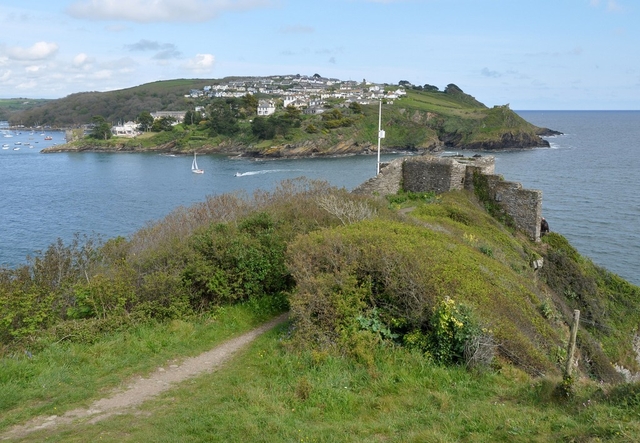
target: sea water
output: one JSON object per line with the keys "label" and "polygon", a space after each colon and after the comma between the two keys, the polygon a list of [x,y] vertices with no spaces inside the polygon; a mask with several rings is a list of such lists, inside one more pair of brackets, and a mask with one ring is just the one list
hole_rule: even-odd
{"label": "sea water", "polygon": [[[193,156],[120,153],[38,153],[47,144],[28,130],[12,137],[0,138],[0,144],[10,144],[11,149],[0,150],[0,265],[13,267],[26,261],[27,256],[45,249],[59,238],[68,243],[76,233],[106,237],[127,236],[149,223],[160,219],[179,206],[188,206],[205,200],[207,196],[237,191],[272,190],[283,180],[298,177],[326,180],[333,185],[351,190],[376,174],[377,156],[356,156],[337,158],[288,159],[260,161],[211,155],[198,155],[198,164],[205,174],[193,174],[190,169]],[[496,153],[496,172],[511,181],[521,182],[524,187],[543,191],[543,210],[552,230],[563,234],[584,255],[635,284],[640,284],[636,269],[640,261],[640,203],[638,170],[640,165],[640,112],[518,111],[520,115],[534,124],[561,131],[565,135],[549,138],[551,148]],[[13,150],[15,141],[36,137],[37,147]],[[48,144],[61,142],[61,133],[54,133],[55,139]],[[382,161],[393,159],[398,155],[382,155]]]}

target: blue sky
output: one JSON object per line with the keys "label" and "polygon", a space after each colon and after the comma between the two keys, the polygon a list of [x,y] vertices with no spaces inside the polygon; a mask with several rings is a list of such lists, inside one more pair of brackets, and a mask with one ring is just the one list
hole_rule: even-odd
{"label": "blue sky", "polygon": [[636,0],[174,0],[3,0],[0,6],[0,98],[58,98],[77,92],[121,89],[159,80],[182,78],[219,78],[230,76],[301,74],[396,84],[401,80],[444,87],[452,82],[488,106],[508,104],[515,110],[640,109],[640,3]]}

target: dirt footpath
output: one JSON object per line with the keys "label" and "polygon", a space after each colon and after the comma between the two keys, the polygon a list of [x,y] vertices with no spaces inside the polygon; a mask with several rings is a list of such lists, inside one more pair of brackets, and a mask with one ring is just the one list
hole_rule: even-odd
{"label": "dirt footpath", "polygon": [[207,352],[195,357],[189,358],[179,365],[171,364],[166,367],[160,367],[147,378],[132,379],[124,391],[113,392],[111,396],[97,400],[87,409],[78,408],[67,412],[61,416],[37,417],[22,425],[15,426],[5,433],[0,435],[0,439],[5,440],[17,438],[23,438],[32,432],[44,429],[52,429],[58,426],[70,424],[76,420],[83,419],[90,423],[94,423],[114,415],[122,413],[169,389],[174,385],[194,376],[213,371],[228,360],[239,350],[251,342],[260,335],[282,323],[288,318],[288,314],[284,314],[267,323],[238,337],[229,340]]}

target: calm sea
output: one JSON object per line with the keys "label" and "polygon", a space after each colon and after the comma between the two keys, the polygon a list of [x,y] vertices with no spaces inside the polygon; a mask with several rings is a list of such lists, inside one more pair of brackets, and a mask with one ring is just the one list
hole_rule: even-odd
{"label": "calm sea", "polygon": [[[0,141],[9,149],[0,150],[0,266],[15,266],[25,262],[27,256],[47,247],[58,238],[68,241],[76,233],[109,237],[131,234],[149,222],[160,219],[179,206],[187,206],[204,200],[208,196],[240,190],[272,189],[284,179],[302,176],[326,180],[336,186],[351,190],[374,175],[376,170],[376,156],[355,156],[346,158],[256,161],[207,155],[198,155],[198,165],[206,171],[202,175],[190,173],[192,156],[168,156],[152,154],[65,153],[44,155],[38,152],[50,144],[63,142],[62,133],[47,132],[53,139],[47,142],[41,133],[6,131],[1,129]],[[518,113],[532,123],[560,131],[566,135],[550,138],[552,148],[496,154],[496,171],[508,180],[519,181],[526,187],[543,190],[543,210],[552,230],[564,234],[583,255],[636,284],[640,284],[636,269],[640,263],[640,193],[640,175],[640,112],[623,112],[523,111]],[[388,160],[396,156],[386,155],[381,160]]]}

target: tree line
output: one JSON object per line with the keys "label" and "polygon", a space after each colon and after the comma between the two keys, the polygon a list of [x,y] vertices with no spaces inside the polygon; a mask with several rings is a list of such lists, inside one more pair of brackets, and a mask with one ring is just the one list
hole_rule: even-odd
{"label": "tree line", "polygon": [[[189,109],[180,124],[182,128],[201,132],[203,136],[212,138],[220,136],[228,137],[241,136],[262,140],[271,140],[277,137],[286,138],[294,129],[301,128],[305,117],[299,108],[280,104],[276,112],[268,116],[257,116],[258,100],[252,93],[239,98],[219,98],[213,100],[201,110]],[[344,109],[333,108],[322,114],[320,119],[305,126],[305,131],[311,133],[351,126],[362,117],[363,110],[360,104],[354,102]],[[155,119],[147,109],[139,113],[135,119],[141,132],[172,132],[178,123],[174,117],[166,116]],[[105,116],[97,115],[92,117],[92,128],[88,137],[100,140],[109,140],[112,136],[111,125]]]}

